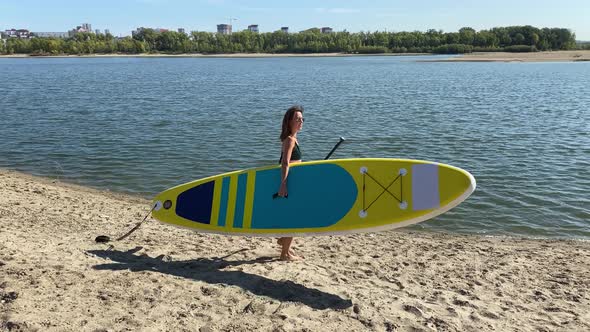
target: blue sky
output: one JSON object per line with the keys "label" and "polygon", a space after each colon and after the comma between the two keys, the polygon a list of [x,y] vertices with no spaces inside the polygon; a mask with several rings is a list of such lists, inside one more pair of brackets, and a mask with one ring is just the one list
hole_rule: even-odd
{"label": "blue sky", "polygon": [[215,31],[217,23],[228,23],[233,18],[234,31],[244,29],[250,24],[258,24],[261,32],[278,30],[281,26],[288,26],[292,32],[314,27],[330,26],[338,32],[345,29],[352,32],[365,31],[425,31],[430,28],[450,32],[466,26],[479,30],[512,25],[532,25],[538,27],[560,27],[572,29],[579,40],[590,40],[590,0],[535,0],[520,0],[470,1],[466,0],[364,1],[325,0],[321,1],[240,0],[47,0],[0,0],[0,29],[23,28],[40,32],[55,32],[66,31],[82,23],[91,23],[94,29],[109,29],[114,35],[129,35],[131,31],[140,26],[158,28]]}

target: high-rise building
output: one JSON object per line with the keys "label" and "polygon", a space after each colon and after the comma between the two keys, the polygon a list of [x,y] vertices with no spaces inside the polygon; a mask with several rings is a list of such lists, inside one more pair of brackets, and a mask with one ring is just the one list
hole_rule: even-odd
{"label": "high-rise building", "polygon": [[248,28],[249,31],[257,33],[259,32],[258,25],[249,25]]}
{"label": "high-rise building", "polygon": [[333,29],[329,27],[322,27],[321,29],[321,33],[328,34],[328,33],[332,33],[333,31]]}
{"label": "high-rise building", "polygon": [[287,27],[281,27],[281,31],[287,33],[289,32],[289,28]]}
{"label": "high-rise building", "polygon": [[187,34],[186,33],[184,28],[178,28],[178,32],[183,34]]}
{"label": "high-rise building", "polygon": [[105,29],[105,35],[106,35],[110,34],[110,30],[109,29]]}
{"label": "high-rise building", "polygon": [[69,31],[68,30],[68,35],[71,37],[78,33],[88,32],[92,33],[91,24],[87,23],[85,23],[81,25]]}
{"label": "high-rise building", "polygon": [[95,35],[96,33],[97,35],[101,34],[101,33],[100,29],[96,29],[95,31]]}
{"label": "high-rise building", "polygon": [[232,25],[224,24],[218,24],[217,27],[217,33],[222,34],[231,34],[232,32]]}
{"label": "high-rise building", "polygon": [[144,27],[140,27],[138,28],[137,28],[131,32],[133,37],[134,37],[138,34],[142,32],[145,28]]}

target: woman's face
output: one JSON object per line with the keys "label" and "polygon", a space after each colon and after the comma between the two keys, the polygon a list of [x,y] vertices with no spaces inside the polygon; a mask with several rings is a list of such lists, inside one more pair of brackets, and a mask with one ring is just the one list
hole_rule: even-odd
{"label": "woman's face", "polygon": [[304,121],[303,114],[300,112],[295,112],[295,113],[292,120],[291,121],[291,128],[293,133],[295,133],[301,130]]}

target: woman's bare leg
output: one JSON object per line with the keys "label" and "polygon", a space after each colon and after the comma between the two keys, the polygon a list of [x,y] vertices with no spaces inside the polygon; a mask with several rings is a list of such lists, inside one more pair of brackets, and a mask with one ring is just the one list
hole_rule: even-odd
{"label": "woman's bare leg", "polygon": [[293,238],[291,237],[282,237],[284,238],[280,238],[277,242],[282,245],[282,247],[280,259],[282,260],[286,260],[290,261],[294,260],[298,260],[302,258],[294,254],[294,253],[291,249],[292,241],[293,243]]}

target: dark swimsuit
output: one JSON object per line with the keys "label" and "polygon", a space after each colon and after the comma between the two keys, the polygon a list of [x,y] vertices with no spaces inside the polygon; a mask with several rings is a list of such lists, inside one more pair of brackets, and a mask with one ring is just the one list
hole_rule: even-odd
{"label": "dark swimsuit", "polygon": [[[300,160],[302,159],[302,155],[298,144],[296,143],[291,155],[290,161],[296,160]],[[279,160],[279,164],[280,163],[282,162],[283,154],[281,151],[281,156]]]}

